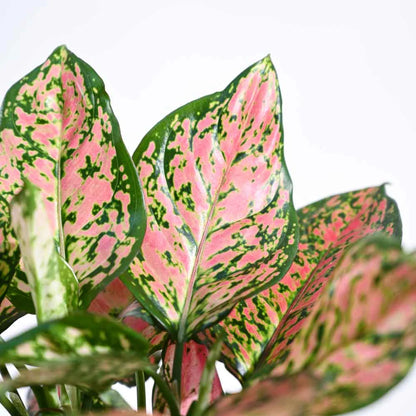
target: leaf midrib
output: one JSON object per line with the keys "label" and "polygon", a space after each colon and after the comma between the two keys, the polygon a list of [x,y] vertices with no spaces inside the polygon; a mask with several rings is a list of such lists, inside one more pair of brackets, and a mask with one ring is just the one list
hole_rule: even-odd
{"label": "leaf midrib", "polygon": [[[65,101],[62,96],[62,119],[60,125],[60,130],[58,148],[57,173],[57,215],[58,229],[60,255],[65,261],[66,259],[65,246],[63,229],[62,216],[62,202],[61,169],[62,150],[63,132],[63,122],[65,105]],[[61,59],[61,68],[60,81],[62,93],[63,93],[62,75],[64,70],[64,65],[65,61]]]}
{"label": "leaf midrib", "polygon": [[182,311],[181,316],[179,323],[178,334],[178,339],[181,341],[185,341],[187,319],[189,312],[191,302],[193,293],[193,288],[195,284],[197,273],[201,260],[202,255],[207,238],[208,233],[210,225],[220,193],[230,168],[230,163],[223,175],[221,182],[217,189],[212,203],[208,214],[203,233],[200,240],[194,262],[186,294],[184,307]]}
{"label": "leaf midrib", "polygon": [[[193,293],[193,288],[195,284],[197,273],[206,241],[206,239],[211,221],[215,210],[218,199],[234,159],[233,157],[228,163],[222,177],[221,182],[217,188],[213,202],[212,202],[202,236],[199,243],[189,282],[187,288],[184,306],[180,318],[178,330],[178,342],[185,342],[186,334],[186,326]],[[218,115],[217,126],[217,139],[218,137],[218,126],[221,120],[223,108],[230,102],[230,97],[227,97],[228,87],[220,94],[226,96]],[[257,95],[257,90],[252,96],[247,104],[247,114],[249,114],[254,104],[255,99]],[[247,125],[247,118],[243,123]],[[240,134],[240,140],[241,138],[241,132]]]}

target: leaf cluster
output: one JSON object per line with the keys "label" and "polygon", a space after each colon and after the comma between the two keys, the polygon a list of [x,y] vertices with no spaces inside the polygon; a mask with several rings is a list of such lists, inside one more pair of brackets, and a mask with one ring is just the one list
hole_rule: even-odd
{"label": "leaf cluster", "polygon": [[[12,86],[4,99],[0,117],[0,327],[1,333],[25,314],[36,314],[38,326],[0,345],[0,402],[11,415],[66,414],[142,414],[151,406],[155,414],[199,416],[217,415],[334,415],[361,407],[381,397],[404,377],[414,361],[416,350],[416,257],[401,250],[401,222],[398,207],[381,185],[332,196],[296,210],[292,198],[292,184],[284,157],[281,92],[276,72],[269,56],[247,68],[222,91],[200,98],[172,112],[148,132],[130,158],[124,144],[102,80],[89,65],[63,46],[56,49],[46,61]],[[242,382],[242,392],[234,395],[224,395],[215,365],[219,360]],[[137,412],[111,387],[118,381],[137,388]],[[146,403],[145,379],[154,379],[152,404]],[[30,386],[29,398],[23,398],[17,388]],[[18,375],[10,377],[10,365]]]}

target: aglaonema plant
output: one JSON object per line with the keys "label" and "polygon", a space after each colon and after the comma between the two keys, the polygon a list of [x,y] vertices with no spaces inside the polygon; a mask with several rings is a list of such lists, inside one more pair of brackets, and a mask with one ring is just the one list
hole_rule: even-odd
{"label": "aglaonema plant", "polygon": [[[153,408],[153,414],[198,416],[219,415],[334,415],[361,407],[385,394],[406,375],[416,356],[416,255],[402,252],[400,215],[396,204],[386,193],[384,185],[336,195],[295,210],[292,199],[292,184],[284,158],[281,95],[276,73],[269,56],[246,69],[223,90],[192,102],[170,113],[143,137],[131,159],[125,147],[103,83],[94,70],[64,47],[57,48],[44,63],[15,84],[5,96],[0,119],[0,327],[1,333],[24,314],[36,314],[38,326],[0,345],[0,403],[13,416],[41,414],[145,414],[145,409]],[[221,360],[243,385],[240,394],[225,395],[214,364]],[[117,381],[137,388],[137,413],[112,387]],[[152,403],[146,403],[145,378],[154,379]],[[29,397],[22,397],[18,388],[29,385]],[[14,366],[18,376],[10,377],[10,365]]]}

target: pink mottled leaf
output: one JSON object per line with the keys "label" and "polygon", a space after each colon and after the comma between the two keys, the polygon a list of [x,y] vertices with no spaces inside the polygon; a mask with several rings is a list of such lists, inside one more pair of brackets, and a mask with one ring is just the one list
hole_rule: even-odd
{"label": "pink mottled leaf", "polygon": [[208,416],[289,416],[317,415],[312,413],[308,413],[316,398],[319,386],[318,381],[306,374],[303,374],[282,379],[280,378],[270,378],[244,390],[238,394],[229,395],[219,401],[215,406],[208,414]]}
{"label": "pink mottled leaf", "polygon": [[[278,339],[276,345],[279,354],[270,354],[266,359],[266,363],[272,371],[272,377],[255,384],[241,395],[223,401],[218,408],[225,415],[272,415],[277,414],[298,415],[302,414],[333,415],[353,410],[372,402],[382,396],[405,376],[416,356],[416,254],[404,255],[397,243],[378,234],[356,243],[338,263],[326,285],[311,306],[311,299],[316,293],[312,290],[303,292],[299,300],[299,304],[308,305],[307,312],[300,324],[296,319],[289,321],[292,328],[296,327],[291,343],[280,348]],[[287,406],[292,406],[293,411],[285,412]],[[290,390],[284,391],[286,385],[291,385]],[[289,395],[290,401],[285,399],[284,394]]]}
{"label": "pink mottled leaf", "polygon": [[223,350],[223,358],[229,369],[240,379],[249,378],[252,371],[257,367],[262,355],[270,354],[272,349],[289,345],[296,331],[296,325],[290,334],[285,334],[282,329],[283,322],[296,316],[301,320],[307,313],[307,306],[298,307],[296,295],[310,287],[316,293],[308,305],[313,307],[313,299],[319,295],[338,261],[349,246],[363,237],[381,231],[401,238],[401,224],[397,206],[393,200],[386,195],[384,186],[380,186],[347,193],[326,198],[303,208],[298,211],[300,236],[298,253],[287,274],[276,284],[253,298],[241,301],[223,321],[206,331],[207,339],[216,338],[218,332],[225,331],[226,335]]}
{"label": "pink mottled leaf", "polygon": [[[2,169],[0,165],[0,304],[7,292],[8,285],[14,274],[19,261],[20,255],[16,240],[12,235],[9,213],[8,201],[3,194],[1,182],[2,180]],[[0,142],[0,152],[3,150],[1,140]],[[1,124],[1,117],[0,122]]]}
{"label": "pink mottled leaf", "polygon": [[147,230],[141,250],[122,279],[144,307],[175,337],[186,340],[203,328],[219,320],[237,301],[252,295],[278,281],[288,269],[296,252],[297,242],[297,225],[291,197],[291,183],[283,156],[283,132],[281,116],[281,102],[277,76],[271,61],[268,57],[250,67],[234,80],[224,91],[199,99],[173,112],[158,124],[146,135],[133,156],[143,185],[147,210]]}
{"label": "pink mottled leaf", "polygon": [[[198,399],[200,389],[201,379],[206,363],[209,351],[206,346],[190,341],[184,345],[184,350],[182,362],[182,371],[180,397],[180,415],[186,415],[192,403]],[[163,361],[163,369],[165,378],[171,383],[173,383],[173,369],[175,350],[175,344],[170,343],[164,352]],[[210,397],[212,402],[222,395],[222,387],[217,373],[215,372],[214,380],[211,385]],[[155,397],[155,408],[163,414],[169,415],[166,402],[156,388]]]}
{"label": "pink mottled leaf", "polygon": [[110,316],[122,321],[126,325],[143,335],[150,343],[152,347],[150,352],[152,353],[161,349],[167,337],[167,333],[156,326],[151,318],[137,301],[121,280],[117,278],[108,284],[96,297],[89,306],[88,311],[99,315]]}
{"label": "pink mottled leaf", "polygon": [[22,186],[22,177],[26,178],[40,189],[48,214],[49,225],[53,231],[60,256],[65,258],[74,270],[80,285],[80,307],[86,307],[102,286],[124,271],[139,248],[145,227],[145,216],[140,188],[134,166],[121,139],[118,123],[113,113],[102,81],[92,68],[64,47],[58,47],[44,63],[19,81],[8,91],[3,104],[0,126],[0,262],[1,283],[0,294],[4,293],[14,271],[6,269],[4,257],[12,258],[10,269],[17,266],[18,258],[16,242],[9,226],[7,204]]}

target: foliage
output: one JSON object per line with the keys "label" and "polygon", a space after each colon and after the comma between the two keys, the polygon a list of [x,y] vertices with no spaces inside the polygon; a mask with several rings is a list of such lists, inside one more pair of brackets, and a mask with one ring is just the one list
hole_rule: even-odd
{"label": "foliage", "polygon": [[[0,119],[0,329],[1,333],[26,313],[36,313],[38,326],[0,345],[0,402],[11,415],[63,413],[73,415],[101,411],[109,415],[145,414],[145,378],[154,378],[153,414],[174,415],[333,415],[358,408],[378,399],[405,376],[416,356],[416,256],[401,251],[401,222],[397,206],[381,185],[329,197],[295,211],[292,199],[292,186],[283,151],[282,101],[276,72],[269,56],[246,69],[222,91],[198,99],[170,113],[143,138],[132,158],[128,155],[101,79],[92,68],[64,47],[57,48],[44,63],[15,84],[5,96]],[[219,360],[242,382],[243,390],[237,395],[224,396],[214,363]],[[137,386],[137,413],[111,387],[117,381]],[[26,409],[17,388],[30,385],[30,404]],[[6,364],[15,366],[19,375],[11,378]]]}

